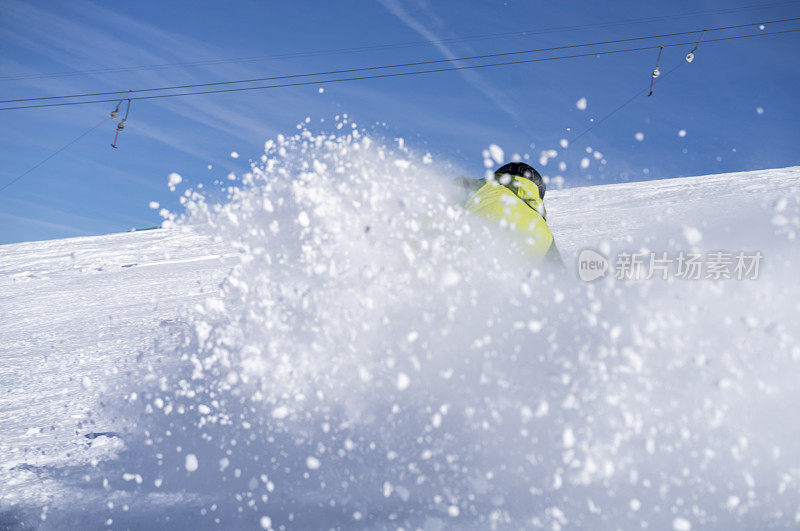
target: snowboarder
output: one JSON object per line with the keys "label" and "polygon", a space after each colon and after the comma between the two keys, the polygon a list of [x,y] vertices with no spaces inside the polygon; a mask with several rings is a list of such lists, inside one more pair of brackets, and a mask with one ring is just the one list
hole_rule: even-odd
{"label": "snowboarder", "polygon": [[461,178],[461,183],[468,195],[465,208],[469,211],[489,221],[496,222],[505,220],[513,231],[525,237],[526,248],[539,261],[543,260],[563,268],[563,262],[556,246],[553,235],[546,222],[546,212],[543,201],[546,189],[543,178],[533,167],[521,162],[511,162],[498,169],[491,177],[484,179],[475,179]]}

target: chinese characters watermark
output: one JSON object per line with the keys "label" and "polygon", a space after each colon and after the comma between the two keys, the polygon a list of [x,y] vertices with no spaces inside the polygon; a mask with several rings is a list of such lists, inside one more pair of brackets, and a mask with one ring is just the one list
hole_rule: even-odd
{"label": "chinese characters watermark", "polygon": [[[758,280],[764,255],[759,251],[748,252],[744,251],[733,252],[719,251],[704,253],[693,251],[681,251],[675,255],[664,252],[638,252],[632,253],[623,251],[617,254],[613,264],[613,276],[619,280],[642,280],[657,279],[666,280],[673,278],[680,280]],[[612,265],[604,255],[592,249],[584,249],[578,256],[578,274],[581,280],[589,282],[607,275],[612,269]]]}

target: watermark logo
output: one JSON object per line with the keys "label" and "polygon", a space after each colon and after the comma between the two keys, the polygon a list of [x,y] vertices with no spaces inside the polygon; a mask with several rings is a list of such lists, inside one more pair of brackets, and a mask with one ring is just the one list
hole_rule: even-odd
{"label": "watermark logo", "polygon": [[578,274],[580,279],[585,282],[590,282],[606,275],[610,268],[607,258],[598,252],[592,249],[585,249],[580,252],[578,259]]}
{"label": "watermark logo", "polygon": [[[749,252],[741,251],[737,252],[717,251],[706,253],[680,251],[676,256],[671,256],[666,252],[645,252],[631,253],[623,251],[618,253],[614,261],[614,278],[621,280],[649,280],[655,278],[666,280],[672,278],[682,280],[758,280],[764,255],[759,251]],[[606,275],[611,268],[609,260],[594,249],[583,249],[578,258],[578,274],[580,279],[586,282],[590,282]]]}

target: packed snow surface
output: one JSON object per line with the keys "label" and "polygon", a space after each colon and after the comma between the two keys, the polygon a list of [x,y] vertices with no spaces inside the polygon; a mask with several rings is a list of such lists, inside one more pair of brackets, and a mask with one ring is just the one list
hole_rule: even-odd
{"label": "packed snow surface", "polygon": [[[267,142],[262,160],[230,184],[225,200],[213,202],[196,191],[183,190],[184,214],[165,214],[165,229],[122,234],[0,246],[0,528],[268,529],[623,528],[674,529],[796,527],[800,521],[800,426],[796,412],[800,396],[800,290],[797,284],[800,168],[547,191],[548,219],[568,267],[563,273],[530,267],[507,237],[466,214],[442,164],[354,130],[346,134],[319,137],[308,132]],[[615,279],[613,262],[620,252],[653,252],[674,255],[690,250],[763,253],[757,280]],[[587,246],[610,258],[610,274],[589,284],[578,280],[575,257]],[[192,178],[172,174],[169,186],[185,186]]]}

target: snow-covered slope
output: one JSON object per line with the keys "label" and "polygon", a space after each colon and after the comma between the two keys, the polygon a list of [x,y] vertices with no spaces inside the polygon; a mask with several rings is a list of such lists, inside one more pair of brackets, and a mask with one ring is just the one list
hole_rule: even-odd
{"label": "snow-covered slope", "polygon": [[[547,192],[549,220],[569,269],[564,275],[529,270],[449,201],[447,189],[428,185],[437,178],[433,166],[359,136],[316,138],[306,134],[267,145],[267,161],[245,175],[224,206],[208,206],[197,193],[186,193],[187,215],[160,230],[0,246],[0,528],[388,528],[625,528],[794,527],[800,519],[800,451],[796,445],[800,366],[800,291],[796,282],[800,168],[601,186]],[[600,280],[589,285],[576,279],[575,255],[588,246],[613,258],[619,250],[763,252],[764,260],[759,280]],[[393,175],[380,174],[394,158]]]}

